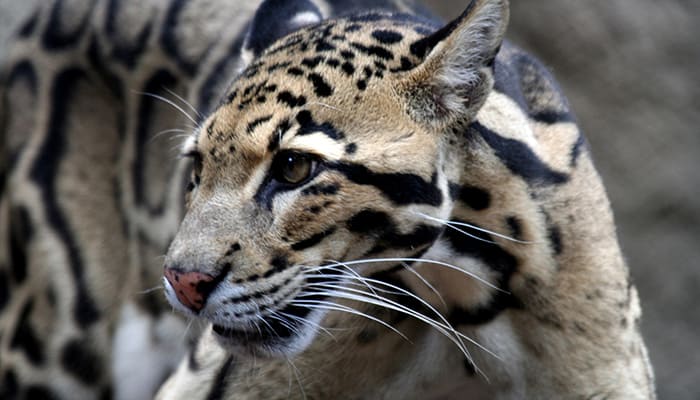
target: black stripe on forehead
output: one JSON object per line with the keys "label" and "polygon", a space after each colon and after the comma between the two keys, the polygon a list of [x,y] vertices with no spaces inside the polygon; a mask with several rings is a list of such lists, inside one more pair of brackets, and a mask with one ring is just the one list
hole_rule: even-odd
{"label": "black stripe on forehead", "polygon": [[248,124],[246,128],[246,132],[251,135],[257,127],[272,119],[272,115],[267,115],[262,117],[261,117],[254,120],[249,123]]}
{"label": "black stripe on forehead", "polygon": [[307,110],[302,110],[296,115],[296,120],[300,126],[300,128],[297,135],[306,135],[320,132],[332,139],[337,141],[345,138],[345,134],[334,127],[331,123],[325,122],[319,124],[313,120],[311,113]]}
{"label": "black stripe on forehead", "polygon": [[269,139],[268,146],[268,151],[272,152],[278,149],[281,140],[284,136],[291,128],[291,124],[288,119],[283,119],[277,126],[273,131]]}

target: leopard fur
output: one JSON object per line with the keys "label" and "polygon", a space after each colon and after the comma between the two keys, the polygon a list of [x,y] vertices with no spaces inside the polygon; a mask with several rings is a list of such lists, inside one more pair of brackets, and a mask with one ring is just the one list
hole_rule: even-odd
{"label": "leopard fur", "polygon": [[[3,156],[8,162],[0,207],[0,306],[0,398],[149,398],[168,374],[158,399],[234,399],[339,398],[347,399],[518,398],[655,399],[653,376],[637,325],[642,311],[619,248],[607,197],[567,101],[544,66],[503,39],[508,16],[505,0],[474,0],[461,16],[442,27],[419,6],[398,0],[359,10],[355,2],[270,1],[226,3],[213,0],[146,2],[57,1],[37,12],[21,29],[3,79]],[[192,123],[179,160],[169,136],[157,132]],[[164,263],[163,285],[169,304],[189,318],[210,323],[188,329],[155,289]]]}

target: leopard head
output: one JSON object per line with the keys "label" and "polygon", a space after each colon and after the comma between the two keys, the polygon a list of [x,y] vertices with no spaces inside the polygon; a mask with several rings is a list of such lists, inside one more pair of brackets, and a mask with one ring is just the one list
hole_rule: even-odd
{"label": "leopard head", "polygon": [[[460,17],[438,30],[423,20],[386,14],[372,14],[322,21],[316,8],[290,10],[293,30],[265,46],[253,31],[248,33],[243,57],[251,61],[242,69],[219,106],[184,144],[184,154],[193,159],[193,171],[187,197],[187,212],[164,260],[166,297],[177,310],[209,320],[223,346],[260,355],[290,355],[305,349],[313,339],[324,316],[330,311],[344,311],[341,302],[366,296],[355,289],[364,279],[418,258],[436,242],[445,226],[436,221],[450,217],[452,206],[449,181],[465,167],[456,154],[461,143],[455,132],[473,120],[493,85],[492,64],[501,42],[507,21],[506,1],[475,0]],[[259,19],[269,15],[264,2],[250,29],[276,23]]]}

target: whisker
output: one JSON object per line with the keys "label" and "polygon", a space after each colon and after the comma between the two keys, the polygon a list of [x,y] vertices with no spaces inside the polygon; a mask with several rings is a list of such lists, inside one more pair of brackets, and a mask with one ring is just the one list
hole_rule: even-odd
{"label": "whisker", "polygon": [[189,132],[187,130],[178,128],[174,128],[170,129],[166,129],[156,133],[149,139],[149,143],[153,142],[161,136],[165,134],[172,133],[180,133],[183,135],[174,135],[174,137],[185,137],[189,136]]}
{"label": "whisker", "polygon": [[[333,297],[344,298],[349,300],[353,300],[375,305],[403,313],[419,320],[435,328],[457,345],[467,358],[471,358],[467,349],[458,337],[458,332],[449,323],[446,318],[421,298],[410,292],[397,286],[392,285],[385,282],[375,281],[374,283],[382,284],[393,288],[400,291],[406,295],[415,299],[428,309],[436,314],[443,322],[437,321],[421,313],[395,301],[379,296],[374,296],[360,290],[344,287],[338,287],[334,285],[322,284],[310,284],[309,287],[318,287],[325,290]],[[490,351],[479,344],[469,337],[469,341],[490,353]]]}
{"label": "whisker", "polygon": [[189,109],[193,111],[198,118],[202,119],[203,115],[189,102],[181,96],[179,95],[175,92],[168,88],[165,88],[166,91],[177,98],[181,102],[186,105]]}
{"label": "whisker", "polygon": [[[500,288],[470,272],[448,263],[436,260],[417,258],[390,258],[363,259],[343,262],[344,265],[350,265],[390,262],[415,262],[426,263],[445,267],[459,272],[478,281],[495,290],[510,294],[511,293]],[[320,271],[325,267],[323,266],[319,266],[314,270]],[[338,266],[338,264],[332,264],[328,266]]]}
{"label": "whisker", "polygon": [[343,305],[327,301],[319,300],[302,300],[298,298],[290,302],[290,304],[303,307],[345,312],[366,318],[378,323],[384,326],[397,334],[407,341],[411,342],[405,335],[389,324],[373,316]]}
{"label": "whisker", "polygon": [[305,108],[309,106],[316,105],[318,105],[324,107],[340,112],[344,111],[343,110],[334,106],[332,106],[328,104],[316,101],[312,102],[310,102],[306,103],[306,107]]}
{"label": "whisker", "polygon": [[151,293],[155,291],[163,290],[165,289],[163,285],[159,285],[157,286],[137,292],[138,295],[143,295]]}
{"label": "whisker", "polygon": [[436,295],[444,307],[448,309],[448,305],[442,296],[436,288],[431,284],[421,275],[416,270],[406,263],[401,263],[401,265],[415,276],[427,287]]}
{"label": "whisker", "polygon": [[286,359],[292,370],[293,371],[297,381],[299,385],[300,390],[302,393],[302,399],[306,400],[307,397],[300,378],[298,369],[297,368],[288,356]]}
{"label": "whisker", "polygon": [[474,235],[455,227],[454,225],[467,227],[474,230],[490,234],[494,236],[502,238],[516,243],[525,244],[531,244],[535,242],[529,241],[525,241],[513,238],[509,236],[477,226],[467,223],[448,220],[442,219],[418,212],[415,212],[415,214],[423,217],[429,220],[441,223],[458,231],[466,235],[475,239],[494,244],[497,243]]}
{"label": "whisker", "polygon": [[197,126],[198,124],[196,120],[191,116],[180,106],[174,102],[162,96],[153,93],[143,92],[136,91],[135,93],[146,96],[154,98],[160,100],[169,105],[177,110],[190,121]]}

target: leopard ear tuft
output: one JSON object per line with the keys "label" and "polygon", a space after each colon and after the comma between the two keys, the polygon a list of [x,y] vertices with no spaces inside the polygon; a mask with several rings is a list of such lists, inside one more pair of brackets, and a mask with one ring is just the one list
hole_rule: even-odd
{"label": "leopard ear tuft", "polygon": [[401,96],[409,115],[418,122],[437,127],[441,127],[472,120],[483,104],[493,85],[493,63],[504,36],[509,14],[507,0],[472,0],[467,9],[456,19],[434,33],[412,44],[411,53],[423,61],[399,81],[397,91]]}

